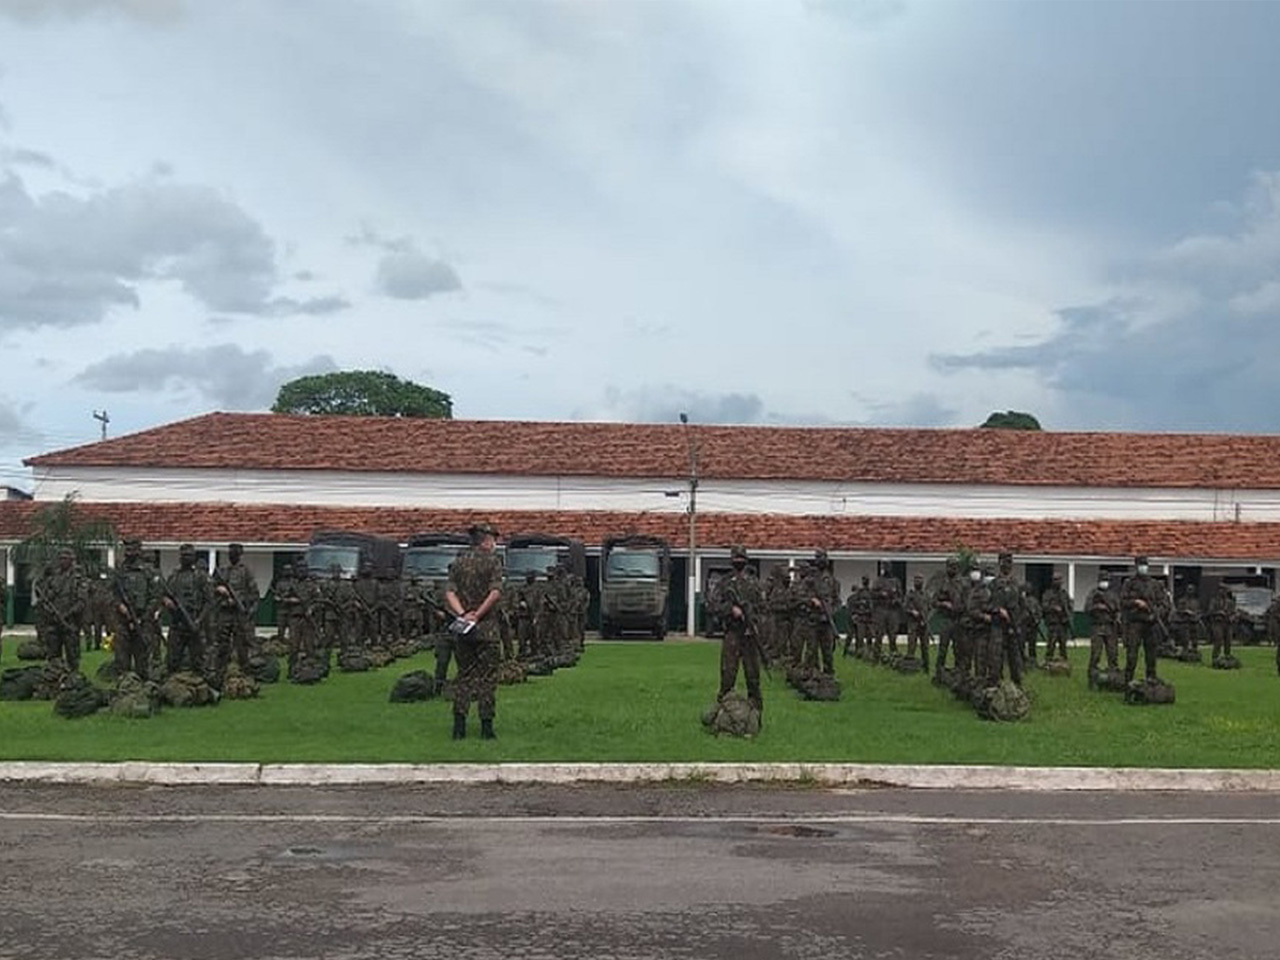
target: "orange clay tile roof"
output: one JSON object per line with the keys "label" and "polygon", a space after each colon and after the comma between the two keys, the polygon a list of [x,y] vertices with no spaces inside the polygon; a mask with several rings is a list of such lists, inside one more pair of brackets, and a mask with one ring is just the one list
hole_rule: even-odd
{"label": "orange clay tile roof", "polygon": [[[724,548],[737,542],[756,550],[805,550],[821,546],[830,550],[887,554],[951,554],[960,544],[986,554],[1002,550],[1037,556],[1129,558],[1141,552],[1158,558],[1231,559],[1269,563],[1280,561],[1280,523],[959,519],[698,514],[699,549]],[[294,505],[76,503],[84,518],[109,520],[121,536],[134,535],[151,542],[303,544],[318,529],[347,529],[404,539],[416,532],[461,530],[480,519],[492,520],[505,535],[536,532],[572,537],[597,547],[607,535],[636,532],[667,537],[675,551],[687,548],[688,518],[678,514],[602,512],[500,511],[490,513],[410,508],[349,508]],[[35,513],[48,504],[0,500],[0,539],[17,540],[29,535]]]}
{"label": "orange clay tile roof", "polygon": [[689,473],[689,437],[697,439],[700,475],[709,479],[807,480],[922,483],[1280,489],[1280,435],[1077,433],[977,429],[949,430],[868,428],[625,424],[582,422],[482,421],[212,413],[121,437],[31,457],[24,462],[33,467],[86,466],[160,468],[284,469],[620,477],[684,477]]}

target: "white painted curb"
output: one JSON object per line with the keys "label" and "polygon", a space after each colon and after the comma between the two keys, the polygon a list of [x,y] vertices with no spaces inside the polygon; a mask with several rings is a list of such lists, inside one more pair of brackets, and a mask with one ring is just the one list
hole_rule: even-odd
{"label": "white painted curb", "polygon": [[1280,792],[1280,770],[1099,768],[797,763],[634,763],[352,764],[156,763],[136,761],[120,763],[63,763],[17,761],[0,763],[0,781],[25,783],[283,786],[359,786],[364,785],[650,783],[685,781],[716,783],[788,782],[829,787],[1044,791],[1095,791]]}

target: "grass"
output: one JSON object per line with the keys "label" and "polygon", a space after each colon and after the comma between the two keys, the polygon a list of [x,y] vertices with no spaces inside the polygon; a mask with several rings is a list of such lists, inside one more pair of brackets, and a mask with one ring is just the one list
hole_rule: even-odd
{"label": "grass", "polygon": [[[979,721],[971,709],[919,676],[906,676],[848,659],[837,664],[845,695],[839,703],[801,702],[778,675],[765,679],[765,727],[755,741],[711,737],[701,729],[700,714],[713,700],[718,676],[718,644],[669,642],[662,644],[591,644],[578,667],[498,691],[497,742],[450,740],[451,711],[447,703],[390,704],[386,696],[398,676],[412,669],[432,667],[429,653],[363,674],[336,674],[317,686],[269,685],[258,700],[226,702],[214,708],[168,709],[150,720],[130,720],[102,714],[71,721],[53,715],[49,702],[0,702],[0,760],[333,762],[746,761],[935,763],[1265,768],[1280,766],[1280,684],[1271,647],[1239,650],[1244,669],[1229,672],[1161,660],[1161,673],[1178,687],[1175,706],[1127,707],[1119,695],[1089,692],[1084,679],[1085,650],[1072,649],[1073,676],[1055,679],[1036,672],[1027,682],[1034,706],[1027,722],[1006,725]],[[6,642],[1,667],[15,666],[11,643]],[[85,667],[91,675],[102,654],[86,655]]]}

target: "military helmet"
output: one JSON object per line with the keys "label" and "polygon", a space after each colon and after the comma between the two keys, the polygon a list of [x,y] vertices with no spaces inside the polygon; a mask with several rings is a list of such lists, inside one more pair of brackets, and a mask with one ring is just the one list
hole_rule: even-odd
{"label": "military helmet", "polygon": [[741,560],[746,561],[748,558],[747,550],[742,544],[736,544],[730,547],[730,560]]}

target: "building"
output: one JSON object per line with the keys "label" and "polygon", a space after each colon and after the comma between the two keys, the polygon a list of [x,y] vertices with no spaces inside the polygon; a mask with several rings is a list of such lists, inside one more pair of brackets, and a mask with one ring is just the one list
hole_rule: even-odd
{"label": "building", "polygon": [[[141,536],[166,571],[176,564],[177,544],[192,541],[212,565],[229,542],[240,541],[261,585],[319,529],[348,528],[404,540],[414,532],[461,529],[480,517],[494,520],[505,533],[533,531],[580,538],[594,555],[606,535],[634,532],[666,537],[674,550],[671,624],[685,623],[688,596],[736,542],[746,545],[763,567],[796,563],[825,547],[845,588],[887,559],[905,582],[915,573],[931,574],[961,546],[991,558],[1002,549],[1015,553],[1017,574],[1039,589],[1058,571],[1079,605],[1103,568],[1126,568],[1142,552],[1174,582],[1197,582],[1205,572],[1250,577],[1273,587],[1280,560],[1280,436],[1210,435],[524,422],[212,413],[133,434],[31,457],[33,501],[0,501],[0,546],[12,546],[30,532],[35,511],[73,494],[85,515],[109,520],[121,535]],[[8,549],[9,617],[23,615],[23,578]],[[691,534],[696,548],[692,572],[688,560]]]}

